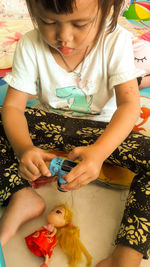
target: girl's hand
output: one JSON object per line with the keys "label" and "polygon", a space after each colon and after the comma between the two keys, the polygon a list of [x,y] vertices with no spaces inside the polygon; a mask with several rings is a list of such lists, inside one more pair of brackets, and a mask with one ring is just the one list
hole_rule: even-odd
{"label": "girl's hand", "polygon": [[68,175],[63,176],[63,179],[65,179],[67,183],[67,184],[61,186],[63,189],[67,191],[77,189],[83,186],[96,179],[99,175],[100,171],[103,161],[103,157],[99,153],[97,145],[93,144],[85,147],[76,147],[68,156],[68,158],[72,160],[79,159],[82,161],[67,174]]}
{"label": "girl's hand", "polygon": [[40,177],[41,176],[51,176],[51,174],[48,168],[45,163],[47,161],[49,161],[56,156],[54,154],[48,153],[46,151],[34,146],[33,146],[29,148],[22,154],[19,165],[19,174],[25,179],[29,181],[34,181]]}

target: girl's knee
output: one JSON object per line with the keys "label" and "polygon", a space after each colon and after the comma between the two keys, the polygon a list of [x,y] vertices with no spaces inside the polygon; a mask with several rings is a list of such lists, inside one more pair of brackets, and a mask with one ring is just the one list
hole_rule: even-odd
{"label": "girl's knee", "polygon": [[26,207],[33,212],[33,215],[36,216],[40,215],[45,209],[45,202],[43,198],[33,189],[30,187],[26,187],[28,188],[24,188],[18,191],[13,195],[11,199],[11,203],[16,203],[15,205],[19,206],[23,208],[24,207],[26,211]]}
{"label": "girl's knee", "polygon": [[27,191],[28,202],[30,202],[30,205],[33,207],[35,215],[37,216],[41,214],[45,209],[46,205],[44,199],[34,190],[31,188],[29,188],[27,189],[28,193]]}
{"label": "girl's knee", "polygon": [[36,215],[39,215],[44,212],[46,205],[44,199],[40,196],[38,194],[38,198],[36,203],[37,211],[38,214]]}

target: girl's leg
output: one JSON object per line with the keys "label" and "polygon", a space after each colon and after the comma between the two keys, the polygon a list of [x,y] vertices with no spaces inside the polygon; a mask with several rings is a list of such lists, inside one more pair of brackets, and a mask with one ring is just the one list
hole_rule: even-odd
{"label": "girl's leg", "polygon": [[97,267],[139,267],[141,262],[142,258],[148,258],[150,249],[150,159],[150,138],[138,133],[132,132],[128,137],[114,152],[108,159],[109,162],[120,166],[128,168],[136,174],[132,182],[127,200],[125,209],[120,228],[116,241],[116,246],[112,255],[98,264]]}
{"label": "girl's leg", "polygon": [[[131,185],[124,213],[119,232],[117,237],[115,250],[111,256],[98,264],[97,267],[138,267],[141,261],[142,257],[148,258],[148,253],[150,250],[150,138],[141,134],[134,132],[132,132],[126,139],[112,154],[108,159],[109,163],[128,168],[136,174]],[[69,136],[70,131],[68,127],[68,136],[66,133],[66,146],[71,147],[92,144],[104,130],[107,125],[106,123],[79,120],[69,121],[68,119],[68,126],[72,124],[72,132]]]}
{"label": "girl's leg", "polygon": [[[7,206],[3,215],[0,221],[0,240],[3,246],[8,242],[10,238],[14,235],[20,226],[26,221],[40,215],[44,209],[45,205],[44,201],[32,188],[28,182],[18,175],[18,162],[10,145],[6,137],[3,129],[1,119],[0,122],[0,134],[1,132],[0,141],[0,205]],[[29,125],[29,129],[34,142],[39,147],[47,149],[55,149],[62,146],[61,145],[63,142],[61,138],[61,127],[59,124],[59,120],[52,116],[52,124],[50,124],[50,115],[35,109],[27,109],[26,115]]]}
{"label": "girl's leg", "polygon": [[143,255],[137,251],[129,247],[125,246],[117,245],[112,254],[107,258],[99,262],[96,266],[97,267],[139,267],[142,259]]}
{"label": "girl's leg", "polygon": [[38,216],[44,211],[45,207],[45,203],[43,199],[30,187],[28,187],[20,190],[13,194],[9,203],[0,221],[0,240],[3,247],[14,235],[17,231],[20,226],[25,222],[33,218]]}
{"label": "girl's leg", "polygon": [[[136,174],[132,182],[127,200],[125,209],[120,228],[119,232],[117,236],[116,243],[119,252],[125,250],[125,247],[131,248],[132,256],[137,255],[136,251],[143,256],[142,257],[146,259],[149,257],[150,245],[150,181],[150,138],[141,134],[135,132],[131,132],[127,139],[121,144],[109,158],[108,160],[112,163],[128,168]],[[136,257],[137,262],[140,257]],[[135,266],[139,266],[138,262]],[[130,266],[129,264],[126,266]]]}

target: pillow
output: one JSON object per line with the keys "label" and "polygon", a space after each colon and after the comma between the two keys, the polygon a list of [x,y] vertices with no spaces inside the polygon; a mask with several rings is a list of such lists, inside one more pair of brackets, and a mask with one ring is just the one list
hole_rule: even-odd
{"label": "pillow", "polygon": [[22,35],[33,28],[32,23],[30,19],[25,0],[0,0],[0,69],[4,69],[11,68],[12,66],[13,56],[16,46],[17,41],[20,39],[21,35]]}
{"label": "pillow", "polygon": [[140,82],[139,87],[141,89],[145,88],[150,87],[150,34],[150,2],[147,0],[139,2],[134,0],[127,3],[123,12],[122,11],[122,16],[119,17],[119,24],[125,28],[132,33],[135,38],[133,38],[133,47],[135,59],[135,64],[137,68],[141,68],[145,71],[145,75]]}
{"label": "pillow", "polygon": [[12,66],[13,57],[17,42],[21,37],[24,34],[34,28],[33,27],[33,26],[30,18],[26,19],[14,19],[2,18],[4,19],[0,19],[0,69],[4,69],[11,68]]}
{"label": "pillow", "polygon": [[150,87],[150,42],[141,39],[135,38],[137,39],[133,39],[133,45],[134,55],[135,63],[136,67],[145,71],[145,76],[140,78],[139,87],[141,89],[148,87]]}

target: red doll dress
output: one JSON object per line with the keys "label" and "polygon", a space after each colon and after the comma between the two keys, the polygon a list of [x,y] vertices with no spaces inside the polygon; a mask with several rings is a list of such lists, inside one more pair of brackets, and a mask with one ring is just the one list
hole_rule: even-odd
{"label": "red doll dress", "polygon": [[42,257],[48,254],[50,258],[51,256],[54,248],[57,244],[58,243],[56,239],[56,235],[55,235],[51,237],[50,235],[52,232],[48,230],[43,227],[43,228],[40,229],[36,231],[29,235],[30,236],[25,237],[25,239],[27,246],[32,253],[40,257]]}

